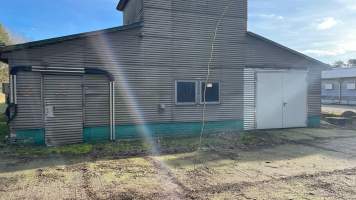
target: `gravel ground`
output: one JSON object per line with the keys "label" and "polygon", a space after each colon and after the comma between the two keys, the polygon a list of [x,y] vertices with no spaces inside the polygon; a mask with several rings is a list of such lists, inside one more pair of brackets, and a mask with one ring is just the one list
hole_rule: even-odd
{"label": "gravel ground", "polygon": [[9,156],[0,154],[0,199],[284,199],[356,199],[356,131],[336,129],[293,129],[287,130],[261,131],[246,138],[237,138],[235,134],[219,134],[219,142],[205,146],[200,152],[169,153],[161,156],[146,155],[127,157],[108,155],[95,156],[89,155],[76,157],[65,155],[57,155],[32,158],[17,156]]}

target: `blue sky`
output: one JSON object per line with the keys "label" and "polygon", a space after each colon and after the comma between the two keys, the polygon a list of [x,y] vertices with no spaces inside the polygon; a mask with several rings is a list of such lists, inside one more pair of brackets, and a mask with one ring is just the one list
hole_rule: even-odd
{"label": "blue sky", "polygon": [[[356,0],[249,0],[249,30],[255,32],[275,41],[325,62],[331,63],[337,60],[345,60],[356,57]],[[21,42],[24,40],[30,41],[107,28],[120,25],[122,24],[122,14],[115,10],[118,0],[59,0],[55,1],[41,0],[32,0],[28,1],[20,0],[7,0],[1,3],[0,14],[0,23],[2,23],[15,35],[15,39]]]}

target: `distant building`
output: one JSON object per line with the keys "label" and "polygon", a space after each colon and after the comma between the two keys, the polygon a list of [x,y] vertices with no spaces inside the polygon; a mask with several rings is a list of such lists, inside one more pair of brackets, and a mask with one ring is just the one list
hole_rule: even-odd
{"label": "distant building", "polygon": [[352,105],[356,105],[356,68],[339,68],[337,69],[327,70],[322,73],[322,104],[335,104]]}

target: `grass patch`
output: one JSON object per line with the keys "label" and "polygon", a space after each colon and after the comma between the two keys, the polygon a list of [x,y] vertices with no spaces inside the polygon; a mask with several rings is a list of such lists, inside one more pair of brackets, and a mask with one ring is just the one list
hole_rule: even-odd
{"label": "grass patch", "polygon": [[74,145],[70,145],[58,147],[41,147],[21,146],[10,146],[8,150],[9,150],[14,154],[17,156],[46,156],[55,154],[68,155],[81,155],[88,154],[93,151],[93,145],[89,144],[78,144]]}

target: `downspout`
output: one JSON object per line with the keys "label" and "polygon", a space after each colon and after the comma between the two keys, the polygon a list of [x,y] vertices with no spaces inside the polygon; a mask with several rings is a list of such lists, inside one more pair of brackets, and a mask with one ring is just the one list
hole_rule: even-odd
{"label": "downspout", "polygon": [[341,106],[342,102],[342,81],[343,80],[339,79],[339,103]]}
{"label": "downspout", "polygon": [[109,85],[109,92],[110,96],[109,94],[110,98],[109,96],[110,100],[109,98],[110,109],[109,107],[110,111],[110,124],[109,122],[110,126],[110,140],[113,140],[113,125],[112,127],[113,121],[113,104],[112,100],[113,95],[112,90],[113,92],[112,87],[112,82],[110,82]]}
{"label": "downspout", "polygon": [[112,88],[113,98],[113,141],[117,140],[116,139],[116,114],[115,116],[116,110],[116,104],[115,100],[116,96],[115,91],[115,81],[112,81],[112,86],[113,84]]}

